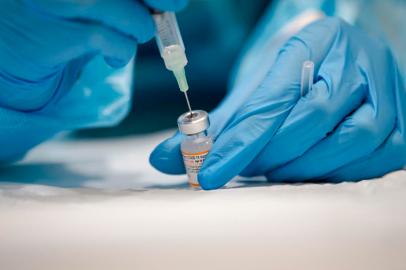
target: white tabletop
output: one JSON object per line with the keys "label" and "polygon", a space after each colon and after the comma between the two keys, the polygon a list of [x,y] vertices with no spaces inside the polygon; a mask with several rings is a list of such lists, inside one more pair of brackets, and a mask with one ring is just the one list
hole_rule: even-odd
{"label": "white tabletop", "polygon": [[406,269],[406,171],[395,172],[382,179],[336,184],[269,185],[263,180],[235,181],[226,188],[210,192],[189,190],[184,176],[164,176],[148,165],[148,154],[156,144],[171,133],[163,133],[113,140],[75,141],[54,141],[41,146],[32,152],[24,162],[3,169],[0,173],[0,263],[0,269],[98,269],[334,269]]}

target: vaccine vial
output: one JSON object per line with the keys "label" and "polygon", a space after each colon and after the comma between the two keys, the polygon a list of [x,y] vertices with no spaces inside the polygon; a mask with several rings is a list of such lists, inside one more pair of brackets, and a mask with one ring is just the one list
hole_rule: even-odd
{"label": "vaccine vial", "polygon": [[197,177],[197,175],[204,161],[212,146],[212,138],[206,133],[209,126],[209,120],[207,112],[200,110],[195,110],[193,111],[182,114],[178,119],[178,127],[183,136],[181,144],[181,151],[190,186],[196,188],[200,187]]}

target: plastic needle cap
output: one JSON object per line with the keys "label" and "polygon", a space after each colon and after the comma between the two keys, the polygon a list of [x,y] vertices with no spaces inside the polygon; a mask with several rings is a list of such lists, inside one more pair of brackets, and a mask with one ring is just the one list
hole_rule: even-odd
{"label": "plastic needle cap", "polygon": [[314,68],[314,62],[310,61],[304,61],[302,66],[301,79],[301,83],[300,88],[301,92],[301,96],[305,96],[311,90],[313,86]]}

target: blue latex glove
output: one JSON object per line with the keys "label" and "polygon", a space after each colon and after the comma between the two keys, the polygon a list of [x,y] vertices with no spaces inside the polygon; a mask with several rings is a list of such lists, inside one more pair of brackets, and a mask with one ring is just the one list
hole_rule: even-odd
{"label": "blue latex glove", "polygon": [[[327,18],[309,25],[288,41],[281,50],[274,65],[270,69],[262,83],[251,92],[245,93],[244,88],[237,85],[222,104],[210,116],[212,124],[210,131],[215,136],[215,142],[198,176],[199,182],[204,189],[213,189],[221,187],[238,174],[245,176],[265,175],[270,181],[302,181],[315,179],[336,181],[355,180],[377,177],[394,170],[402,168],[406,163],[406,90],[394,58],[385,44],[338,19]],[[151,155],[150,162],[156,168],[166,173],[184,173],[179,147],[180,135],[174,137],[160,144]],[[309,59],[315,62],[315,86],[305,97],[300,97],[300,84],[301,66],[304,61]]]}
{"label": "blue latex glove", "polygon": [[[88,84],[80,81],[81,86],[76,85],[83,76],[88,81],[102,80],[114,71],[99,60],[95,62],[87,74],[83,74],[84,67],[91,61],[102,56],[111,67],[123,67],[133,58],[138,43],[143,43],[153,37],[154,25],[147,7],[151,7],[163,10],[178,10],[186,4],[186,0],[147,0],[143,1],[133,0],[100,0],[90,1],[58,0],[3,0],[0,4],[0,162],[18,158],[30,148],[60,131],[92,125],[93,123],[106,124],[116,122],[125,115],[124,109],[114,117],[102,105],[107,107],[120,93],[115,93],[105,84],[95,82],[96,89],[91,89]],[[113,82],[117,85],[125,83],[130,85],[130,80]],[[89,97],[92,90],[101,92]],[[88,116],[93,112],[94,118]]]}

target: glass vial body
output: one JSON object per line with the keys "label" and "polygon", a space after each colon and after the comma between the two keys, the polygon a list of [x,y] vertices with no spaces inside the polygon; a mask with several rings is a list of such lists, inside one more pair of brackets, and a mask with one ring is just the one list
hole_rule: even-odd
{"label": "glass vial body", "polygon": [[212,146],[212,138],[206,134],[209,127],[209,120],[207,112],[200,110],[194,110],[183,114],[178,119],[178,127],[183,136],[181,143],[181,151],[185,167],[188,177],[189,184],[194,188],[200,187],[197,176],[204,161]]}
{"label": "glass vial body", "polygon": [[206,130],[197,134],[188,135],[184,135],[183,139],[181,143],[181,150],[186,171],[188,177],[188,181],[191,186],[196,188],[200,186],[197,177],[197,175],[204,161],[212,146],[212,140],[210,136],[208,136]]}

